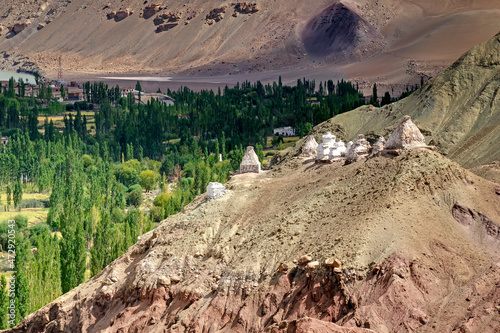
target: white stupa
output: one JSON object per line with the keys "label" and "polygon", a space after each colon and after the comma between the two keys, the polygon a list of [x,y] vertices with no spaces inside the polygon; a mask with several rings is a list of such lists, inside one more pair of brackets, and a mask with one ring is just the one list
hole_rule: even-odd
{"label": "white stupa", "polygon": [[347,160],[353,162],[357,160],[361,157],[366,156],[371,152],[371,146],[369,142],[365,139],[364,135],[360,134],[350,147],[350,149],[346,152],[346,156]]}
{"label": "white stupa", "polygon": [[353,141],[349,141],[346,146],[346,155],[348,150],[349,151],[353,144]]}
{"label": "white stupa", "polygon": [[240,168],[239,173],[259,173],[261,170],[261,164],[252,146],[248,146],[245,154],[240,165]]}
{"label": "white stupa", "polygon": [[329,157],[330,159],[334,159],[342,157],[345,155],[347,149],[344,142],[340,140],[339,141],[335,143],[335,148],[331,150],[330,151]]}
{"label": "white stupa", "polygon": [[379,137],[378,141],[373,145],[372,154],[374,154],[383,150],[384,150],[386,142],[385,138],[382,136],[380,137]]}
{"label": "white stupa", "polygon": [[206,189],[206,198],[209,199],[213,199],[222,196],[226,193],[226,189],[223,184],[216,182],[210,182]]}
{"label": "white stupa", "polygon": [[418,128],[411,120],[410,116],[405,116],[400,124],[396,127],[394,131],[389,137],[385,146],[385,149],[395,150],[396,149],[406,149],[414,147],[419,147],[426,146],[425,138],[422,134]]}
{"label": "white stupa", "polygon": [[329,159],[330,152],[331,150],[336,148],[336,136],[331,134],[332,133],[328,132],[326,134],[322,136],[323,141],[318,145],[317,150],[317,160],[321,160],[328,161]]}
{"label": "white stupa", "polygon": [[302,156],[305,157],[316,157],[318,144],[315,139],[313,135],[309,135],[307,138],[305,143],[302,149]]}

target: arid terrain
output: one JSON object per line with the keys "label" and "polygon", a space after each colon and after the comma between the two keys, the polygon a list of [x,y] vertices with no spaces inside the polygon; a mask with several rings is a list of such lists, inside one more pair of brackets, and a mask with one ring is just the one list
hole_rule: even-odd
{"label": "arid terrain", "polygon": [[469,168],[491,163],[500,160],[500,92],[500,33],[495,37],[471,49],[452,65],[410,96],[398,102],[379,108],[364,106],[353,111],[339,115],[316,127],[315,131],[319,133],[330,130],[346,141],[354,139],[358,134],[366,134],[373,143],[380,136],[387,136],[404,115],[410,115],[426,137],[429,143],[436,146],[448,157]]}
{"label": "arid terrain", "polygon": [[500,141],[500,1],[472,0],[431,1],[427,0],[266,1],[244,2],[211,1],[75,0],[0,0],[0,69],[39,70],[48,77],[56,78],[57,60],[61,56],[66,80],[105,79],[112,82],[130,82],[149,76],[149,90],[172,81],[197,88],[246,80],[274,80],[282,74],[286,83],[303,76],[319,79],[346,78],[358,81],[362,88],[370,89],[373,82],[379,83],[382,90],[424,78],[427,82],[407,98],[380,108],[367,105],[334,117],[314,127],[311,133],[319,143],[328,130],[347,143],[363,133],[372,144],[381,136],[387,137],[407,114],[412,118],[429,144],[405,150],[384,150],[349,164],[343,159],[324,164],[300,155],[305,139],[274,155],[265,172],[232,175],[223,196],[211,200],[200,194],[178,214],[169,216],[95,276],[23,319],[16,327],[3,331],[8,333],[177,332],[365,333],[413,332],[500,333]]}
{"label": "arid terrain", "polygon": [[[497,185],[475,175],[432,150],[424,148],[413,150],[396,157],[379,155],[347,166],[340,163],[321,165],[300,157],[289,159],[273,170],[259,175],[247,174],[234,176],[226,185],[230,191],[222,198],[208,201],[201,195],[181,213],[167,219],[155,230],[145,235],[121,257],[92,279],[26,318],[18,327],[7,332],[252,332],[396,332],[405,331],[428,332],[494,332],[500,325],[500,267],[498,263],[500,204]],[[325,259],[338,259],[343,263],[339,271],[325,264]]]}
{"label": "arid terrain", "polygon": [[383,151],[348,165],[341,160],[328,164],[318,164],[312,159],[299,156],[304,140],[273,158],[271,169],[259,174],[234,175],[226,185],[228,191],[223,197],[208,200],[201,194],[180,213],[165,220],[154,230],[140,237],[137,243],[93,278],[27,317],[15,328],[5,332],[360,332],[500,332],[500,189],[497,164],[467,170],[463,167],[496,158],[494,137],[486,144],[465,150],[468,154],[478,151],[473,160],[459,153],[464,142],[481,126],[479,133],[489,135],[488,124],[494,126],[499,110],[497,102],[500,34],[471,50],[409,98],[386,108],[377,109],[366,107],[338,116],[312,129],[317,140],[328,129],[345,141],[364,131],[370,141],[385,129],[386,138],[405,111],[414,116],[428,143],[438,147],[420,147],[398,152]]}
{"label": "arid terrain", "polygon": [[282,73],[290,83],[302,75],[320,80],[346,78],[357,80],[363,89],[377,82],[387,89],[396,84],[405,84],[410,81],[418,82],[421,76],[427,77],[434,76],[472,46],[489,38],[497,32],[500,18],[500,2],[483,0],[454,0],[445,2],[402,0],[291,1],[263,1],[247,2],[203,1],[81,0],[33,0],[25,1],[3,0],[0,9],[0,69],[14,69],[39,70],[48,77],[55,78],[60,55],[67,80],[86,79],[127,74],[155,75],[166,74],[175,78],[203,77],[202,84],[212,86],[218,82],[229,84],[245,80],[248,73],[255,73],[253,80],[263,80],[276,79]]}

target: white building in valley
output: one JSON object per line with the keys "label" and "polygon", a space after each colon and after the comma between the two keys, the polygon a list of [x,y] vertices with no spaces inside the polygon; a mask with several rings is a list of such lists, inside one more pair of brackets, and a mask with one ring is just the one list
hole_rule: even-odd
{"label": "white building in valley", "polygon": [[290,136],[294,136],[295,135],[295,131],[292,127],[288,126],[288,127],[275,128],[274,131],[274,135]]}

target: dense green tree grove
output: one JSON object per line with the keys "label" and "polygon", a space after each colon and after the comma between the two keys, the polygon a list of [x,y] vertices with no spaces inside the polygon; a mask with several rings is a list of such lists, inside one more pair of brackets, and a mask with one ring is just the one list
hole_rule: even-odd
{"label": "dense green tree grove", "polygon": [[[137,102],[132,92],[123,97],[119,86],[109,87],[103,83],[84,83],[85,101],[66,106],[76,110],[76,114],[64,115],[62,132],[56,129],[52,120],[45,119],[42,126],[38,121],[39,116],[65,112],[67,107],[54,100],[51,87],[39,84],[38,97],[26,96],[26,86],[24,82],[9,81],[0,94],[0,131],[9,136],[9,143],[0,152],[0,190],[6,191],[6,202],[1,203],[3,209],[22,207],[25,187],[50,194],[49,210],[46,223],[29,226],[17,218],[16,295],[18,320],[98,273],[137,241],[137,237],[150,230],[161,220],[180,211],[212,181],[226,182],[230,171],[238,169],[247,145],[255,145],[257,155],[263,160],[263,146],[275,127],[291,126],[302,136],[307,134],[314,125],[365,103],[364,97],[353,83],[326,81],[318,84],[313,80],[299,79],[294,87],[282,85],[281,79],[271,84],[245,82],[215,92],[207,90],[195,92],[186,87],[169,93],[176,102],[172,105],[142,96]],[[80,110],[95,110],[95,135],[90,135],[87,120]],[[153,205],[143,210],[143,197],[155,192]],[[0,280],[0,308],[5,301],[4,292],[7,284]],[[0,232],[5,233],[7,222],[0,221]],[[384,95],[383,103],[394,100]],[[139,82],[136,89],[143,92]],[[7,324],[0,320],[0,328]]]}

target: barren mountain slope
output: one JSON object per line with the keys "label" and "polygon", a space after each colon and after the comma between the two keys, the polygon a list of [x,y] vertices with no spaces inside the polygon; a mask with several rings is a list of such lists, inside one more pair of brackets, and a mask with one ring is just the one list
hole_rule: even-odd
{"label": "barren mountain slope", "polygon": [[[289,159],[274,170],[265,173],[236,175],[228,183],[229,193],[219,199],[208,201],[201,195],[182,212],[163,221],[157,229],[145,235],[122,256],[93,278],[25,319],[13,332],[262,332],[392,332],[396,331],[443,332],[460,331],[491,332],[500,325],[500,266],[498,260],[500,201],[495,185],[467,171],[438,153],[424,148],[412,150],[396,157],[379,155],[348,165],[341,163],[319,165],[301,158]],[[329,258],[342,260],[343,266],[335,272],[323,262]],[[307,254],[318,263],[301,264],[301,257]]]}
{"label": "barren mountain slope", "polygon": [[493,38],[479,45],[463,55],[460,59],[438,76],[427,82],[424,86],[409,97],[396,103],[379,108],[367,106],[337,116],[314,128],[318,134],[330,129],[335,130],[345,140],[351,140],[359,134],[367,134],[370,139],[375,140],[381,135],[387,135],[398,121],[405,115],[410,115],[427,138],[427,142],[438,147],[442,152],[465,167],[474,167],[500,159],[500,88],[500,33]]}
{"label": "barren mountain slope", "polygon": [[[390,73],[399,80],[409,79],[406,75],[408,61],[424,64],[411,75],[419,75],[422,70],[429,74],[447,64],[465,50],[494,33],[500,16],[500,1],[464,0],[441,3],[406,0],[382,0],[375,2],[366,0],[274,1],[237,2],[192,0],[188,1],[96,0],[62,0],[30,1],[1,0],[0,5],[0,50],[4,56],[0,61],[0,68],[18,68],[33,69],[40,67],[44,73],[54,76],[60,54],[67,75],[78,73],[167,72],[181,72],[185,75],[213,75],[280,70],[287,68],[339,68],[338,62],[351,64],[378,55],[375,63],[368,61],[361,70],[381,79]],[[348,77],[358,77],[357,66],[344,69]]]}

